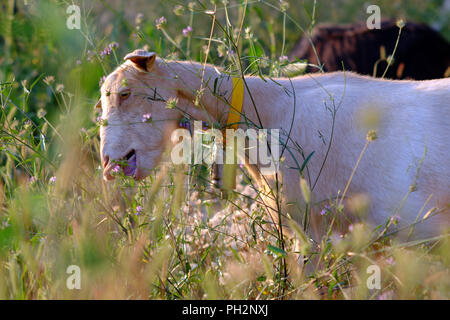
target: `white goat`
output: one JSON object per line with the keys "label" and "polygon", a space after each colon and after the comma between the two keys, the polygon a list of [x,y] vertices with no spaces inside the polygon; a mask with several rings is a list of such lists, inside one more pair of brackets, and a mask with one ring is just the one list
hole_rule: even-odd
{"label": "white goat", "polygon": [[[363,125],[368,114],[376,120],[377,139],[367,145],[346,193],[346,198],[356,194],[365,194],[370,198],[369,221],[376,224],[383,224],[394,214],[398,215],[400,226],[414,223],[420,213],[432,213],[430,219],[415,226],[415,237],[425,237],[436,235],[450,226],[450,79],[423,81],[392,81],[360,76],[352,73],[336,73],[307,75],[291,79],[262,79],[258,77],[245,77],[246,84],[242,115],[242,122],[254,123],[265,128],[277,128],[291,133],[287,145],[291,152],[285,151],[280,174],[264,176],[258,174],[258,166],[249,166],[250,172],[261,187],[275,188],[276,180],[281,181],[282,196],[280,201],[282,210],[300,222],[304,206],[304,201],[300,190],[298,166],[304,162],[304,158],[314,152],[304,172],[314,192],[314,201],[319,202],[338,197],[337,191],[345,188],[366,142],[368,127]],[[111,171],[115,165],[113,160],[127,160],[130,168],[125,170],[126,174],[142,179],[157,165],[166,147],[170,145],[172,131],[177,128],[181,118],[188,114],[194,119],[220,123],[225,127],[233,85],[231,78],[221,73],[216,67],[192,62],[165,61],[144,50],[136,50],[125,57],[126,61],[107,77],[101,89],[101,99],[98,106],[103,109],[102,117],[108,122],[101,129],[101,151],[105,179],[112,179]],[[178,108],[167,108],[166,103],[171,98],[178,98]],[[142,121],[143,114],[152,114],[153,123],[149,124]],[[200,97],[200,107],[193,102]]]}

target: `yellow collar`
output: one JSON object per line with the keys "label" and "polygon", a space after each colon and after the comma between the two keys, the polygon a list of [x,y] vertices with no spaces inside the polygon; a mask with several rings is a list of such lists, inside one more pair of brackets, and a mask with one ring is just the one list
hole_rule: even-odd
{"label": "yellow collar", "polygon": [[[244,93],[244,84],[242,78],[233,78],[233,87],[232,98],[226,128],[231,129],[237,129],[239,125],[243,107]],[[231,192],[236,186],[237,163],[231,164],[224,164],[223,169],[222,185],[222,189],[227,192]],[[234,153],[235,159],[237,155],[236,145],[231,146]],[[226,133],[223,136],[223,142],[225,146],[227,144],[226,139]],[[234,140],[230,143],[234,144]]]}
{"label": "yellow collar", "polygon": [[241,78],[232,78],[233,82],[233,88],[231,105],[228,117],[227,128],[237,129],[239,125],[240,120],[243,107],[244,93],[244,84]]}

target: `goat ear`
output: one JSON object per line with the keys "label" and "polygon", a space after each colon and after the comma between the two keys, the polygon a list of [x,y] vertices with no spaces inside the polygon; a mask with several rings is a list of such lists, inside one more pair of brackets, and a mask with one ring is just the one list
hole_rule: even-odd
{"label": "goat ear", "polygon": [[140,49],[138,49],[131,53],[127,54],[124,58],[124,60],[129,60],[139,69],[145,71],[150,71],[156,59],[156,54],[153,52],[148,52],[144,50]]}
{"label": "goat ear", "polygon": [[96,103],[95,108],[97,108],[101,109],[102,107],[101,99]]}

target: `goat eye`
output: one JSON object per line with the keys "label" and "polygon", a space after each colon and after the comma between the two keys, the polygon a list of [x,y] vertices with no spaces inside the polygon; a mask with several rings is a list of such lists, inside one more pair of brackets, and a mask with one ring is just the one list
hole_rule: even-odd
{"label": "goat eye", "polygon": [[121,99],[125,99],[129,97],[130,93],[130,91],[124,91],[119,94]]}

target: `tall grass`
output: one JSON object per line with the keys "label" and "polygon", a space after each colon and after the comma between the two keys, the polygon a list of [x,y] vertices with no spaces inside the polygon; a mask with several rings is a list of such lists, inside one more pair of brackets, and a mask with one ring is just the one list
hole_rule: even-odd
{"label": "tall grass", "polygon": [[[251,74],[266,78],[284,75],[291,76],[303,72],[286,61],[284,56],[300,34],[308,34],[315,22],[340,14],[340,8],[329,11],[315,1],[304,1],[300,9],[295,1],[202,1],[182,2],[166,1],[156,4],[133,3],[129,7],[113,1],[82,2],[82,30],[68,30],[65,26],[67,1],[44,1],[28,5],[6,0],[1,16],[0,45],[6,54],[0,59],[1,148],[0,163],[0,298],[8,299],[292,299],[449,299],[450,240],[444,236],[419,242],[400,242],[387,232],[389,226],[395,225],[395,218],[374,230],[363,222],[352,224],[349,229],[341,229],[337,218],[342,216],[345,208],[364,217],[368,200],[363,194],[348,202],[343,202],[351,177],[341,196],[324,203],[315,203],[311,199],[316,183],[307,176],[308,161],[319,161],[312,156],[286,147],[283,152],[303,155],[298,159],[303,195],[307,204],[303,221],[285,220],[296,239],[285,234],[286,225],[272,223],[267,214],[268,209],[244,168],[238,172],[236,191],[224,198],[210,177],[210,168],[205,166],[175,167],[162,163],[146,181],[138,182],[124,176],[109,184],[103,181],[99,158],[98,115],[93,107],[98,99],[98,81],[116,67],[124,53],[145,46],[164,57],[212,63],[235,75]],[[81,271],[81,290],[69,290],[67,267],[78,265]],[[311,241],[309,228],[311,216],[319,216],[325,227],[318,242]],[[378,265],[381,270],[381,289],[368,289],[369,265]],[[327,105],[333,127],[340,103],[331,98]],[[345,6],[359,12],[364,6],[358,2],[342,1]],[[278,188],[265,191],[277,200],[282,190],[281,183]],[[167,21],[156,26],[154,21],[162,15]],[[361,157],[374,137],[370,135]],[[291,133],[287,130],[284,141],[289,141]],[[278,207],[279,217],[287,215]],[[437,4],[433,2],[427,9],[431,11]],[[333,21],[345,20],[341,15]],[[328,139],[331,148],[333,133]]]}

